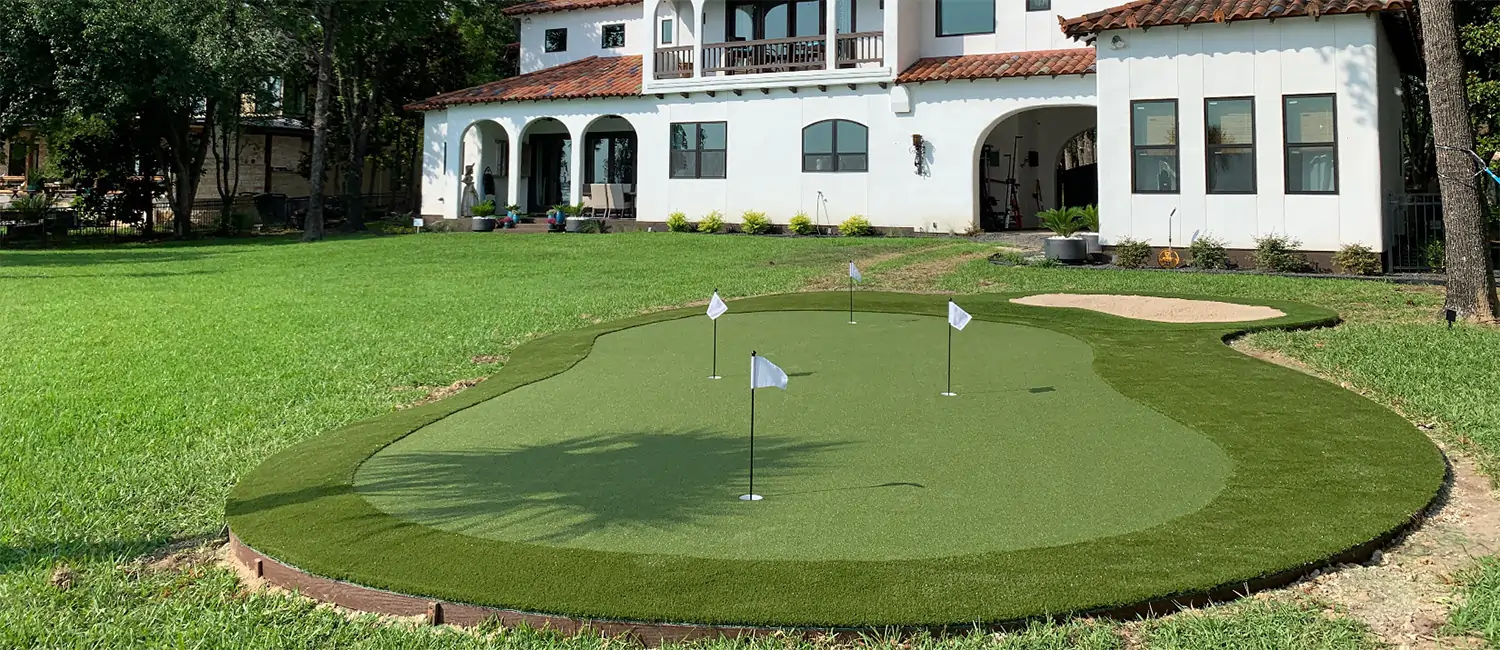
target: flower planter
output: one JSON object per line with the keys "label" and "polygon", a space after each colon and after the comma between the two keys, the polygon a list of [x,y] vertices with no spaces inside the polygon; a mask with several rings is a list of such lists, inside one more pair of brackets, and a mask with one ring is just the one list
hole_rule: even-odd
{"label": "flower planter", "polygon": [[1101,255],[1103,253],[1099,235],[1098,233],[1088,232],[1079,234],[1075,236],[1081,238],[1085,241],[1086,249],[1087,256]]}
{"label": "flower planter", "polygon": [[1087,259],[1087,245],[1084,239],[1076,237],[1067,238],[1054,236],[1045,239],[1043,249],[1046,258],[1068,264],[1079,264]]}
{"label": "flower planter", "polygon": [[489,217],[474,217],[472,220],[472,226],[471,230],[474,232],[490,232],[496,229],[496,219]]}

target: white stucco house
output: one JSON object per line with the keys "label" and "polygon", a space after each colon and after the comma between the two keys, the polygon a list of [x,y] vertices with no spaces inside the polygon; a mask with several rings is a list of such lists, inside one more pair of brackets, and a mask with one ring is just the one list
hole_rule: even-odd
{"label": "white stucco house", "polygon": [[627,201],[616,214],[656,223],[679,210],[694,220],[716,209],[732,224],[747,210],[763,211],[780,224],[802,211],[824,225],[862,214],[877,226],[925,233],[1032,227],[1037,210],[1097,203],[1105,244],[1129,236],[1161,245],[1206,233],[1246,249],[1263,233],[1289,234],[1313,252],[1358,242],[1385,251],[1391,239],[1383,217],[1385,197],[1401,191],[1399,74],[1412,42],[1406,0],[1143,0],[1111,7],[1116,0],[540,0],[508,9],[521,23],[521,75],[423,100],[408,108],[425,112],[422,210],[427,219],[460,218],[466,167],[480,195],[538,213],[557,203],[602,202],[593,189],[622,185]]}

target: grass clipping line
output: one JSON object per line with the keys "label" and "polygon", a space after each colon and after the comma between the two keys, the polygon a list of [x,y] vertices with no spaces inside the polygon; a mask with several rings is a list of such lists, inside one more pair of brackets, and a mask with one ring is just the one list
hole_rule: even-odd
{"label": "grass clipping line", "polygon": [[[407,594],[539,613],[638,621],[814,627],[922,626],[1004,622],[1044,615],[1098,611],[1207,593],[1274,575],[1306,570],[1403,529],[1436,495],[1446,471],[1442,455],[1420,430],[1376,403],[1310,376],[1242,355],[1222,343],[1226,337],[1251,330],[1335,323],[1336,313],[1302,304],[1266,301],[1287,315],[1246,325],[1171,324],[1125,319],[1089,311],[1047,309],[1010,303],[1013,293],[957,297],[976,319],[1051,329],[1087,341],[1094,350],[1093,371],[1121,393],[1203,434],[1224,450],[1235,468],[1221,493],[1204,508],[1145,530],[1057,546],[924,559],[879,561],[756,561],[623,553],[481,539],[413,524],[377,510],[354,490],[354,475],[365,459],[414,430],[514,389],[566,371],[589,354],[596,336],[634,326],[699,315],[696,309],[659,312],[539,338],[518,349],[501,373],[454,397],[348,426],[288,448],[242,478],[225,507],[233,533],[255,550],[314,574]],[[733,302],[735,312],[797,310],[838,311],[848,308],[846,292],[770,295]],[[947,297],[862,291],[859,307],[864,311],[943,316]],[[1109,414],[1094,414],[1088,424],[1107,427]]]}

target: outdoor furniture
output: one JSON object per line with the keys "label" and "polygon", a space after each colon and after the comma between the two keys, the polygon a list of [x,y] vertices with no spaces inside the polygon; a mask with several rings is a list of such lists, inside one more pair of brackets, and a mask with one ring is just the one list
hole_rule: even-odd
{"label": "outdoor furniture", "polygon": [[589,184],[589,194],[583,197],[584,206],[590,216],[597,216],[598,212],[603,211],[607,217],[608,207],[606,200],[606,184]]}
{"label": "outdoor furniture", "polygon": [[608,184],[604,186],[606,199],[605,203],[606,207],[605,216],[610,217],[617,211],[623,212],[627,208],[627,203],[625,191],[626,187],[624,184]]}

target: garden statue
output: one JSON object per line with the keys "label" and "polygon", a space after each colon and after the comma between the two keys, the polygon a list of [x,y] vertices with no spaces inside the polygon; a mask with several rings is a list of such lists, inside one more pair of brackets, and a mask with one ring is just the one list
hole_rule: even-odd
{"label": "garden statue", "polygon": [[474,184],[473,169],[474,165],[470,164],[465,166],[465,171],[462,183],[462,194],[459,206],[459,216],[473,216],[472,211],[473,206],[478,202],[478,198]]}

